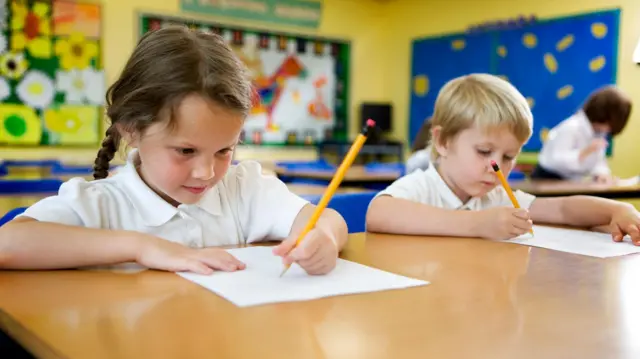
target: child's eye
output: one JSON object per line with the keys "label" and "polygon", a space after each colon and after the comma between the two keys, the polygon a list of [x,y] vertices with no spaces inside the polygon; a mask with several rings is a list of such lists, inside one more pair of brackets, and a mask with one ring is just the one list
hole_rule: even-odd
{"label": "child's eye", "polygon": [[510,161],[514,160],[515,157],[513,156],[508,156],[506,155],[502,157],[504,158],[504,159],[508,161]]}
{"label": "child's eye", "polygon": [[177,148],[176,151],[177,152],[182,155],[189,156],[187,155],[191,155],[195,153],[195,149],[191,148]]}
{"label": "child's eye", "polygon": [[485,156],[489,156],[491,153],[491,151],[489,150],[485,150],[477,149],[477,152],[481,155]]}
{"label": "child's eye", "polygon": [[217,153],[221,155],[226,155],[232,152],[234,150],[231,148],[226,148],[221,150]]}

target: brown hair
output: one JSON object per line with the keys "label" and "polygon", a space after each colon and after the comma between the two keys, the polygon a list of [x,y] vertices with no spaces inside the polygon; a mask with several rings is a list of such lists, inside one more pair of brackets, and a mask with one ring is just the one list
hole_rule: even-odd
{"label": "brown hair", "polygon": [[424,149],[428,146],[431,136],[431,118],[427,118],[424,122],[416,135],[411,150],[411,154],[416,152]]}
{"label": "brown hair", "polygon": [[107,91],[107,115],[111,123],[108,128],[94,164],[94,178],[99,179],[108,177],[109,163],[119,148],[121,137],[119,129],[142,134],[151,124],[165,119],[164,113],[168,112],[169,125],[173,120],[172,114],[183,99],[190,94],[198,94],[224,107],[237,111],[246,116],[251,107],[252,88],[245,67],[225,42],[221,36],[191,29],[181,26],[172,26],[146,33],[140,40],[133,52],[119,78]]}
{"label": "brown hair", "polygon": [[632,106],[631,100],[621,91],[614,86],[606,86],[593,92],[586,101],[582,108],[586,116],[591,123],[605,124],[609,124],[611,128],[611,134],[615,136],[621,132],[626,125],[630,115]]}

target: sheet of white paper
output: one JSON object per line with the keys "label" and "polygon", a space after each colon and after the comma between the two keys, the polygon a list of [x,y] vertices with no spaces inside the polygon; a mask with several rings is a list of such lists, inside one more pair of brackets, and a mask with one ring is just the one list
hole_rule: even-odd
{"label": "sheet of white paper", "polygon": [[580,230],[548,227],[533,225],[534,235],[526,234],[511,240],[500,241],[550,249],[565,252],[601,258],[620,256],[636,253],[640,253],[640,247],[633,245],[627,236],[624,242],[614,242],[611,238],[610,234]]}
{"label": "sheet of white paper", "polygon": [[177,273],[184,278],[202,286],[241,307],[271,303],[310,300],[324,297],[405,288],[430,284],[429,282],[409,278],[380,270],[349,261],[339,259],[335,269],[327,275],[315,276],[307,275],[303,269],[295,264],[291,266],[284,276],[280,277],[283,267],[281,258],[272,254],[272,248],[266,247],[249,247],[245,248],[230,249],[229,252],[247,265],[246,269],[234,272],[215,272],[210,275],[201,275],[188,272]]}

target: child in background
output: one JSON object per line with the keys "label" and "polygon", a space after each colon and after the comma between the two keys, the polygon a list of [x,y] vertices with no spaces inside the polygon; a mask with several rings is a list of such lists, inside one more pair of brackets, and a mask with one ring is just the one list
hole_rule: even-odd
{"label": "child in background", "polygon": [[579,111],[556,126],[550,131],[539,155],[539,162],[531,177],[535,179],[560,180],[580,180],[586,177],[590,177],[597,182],[611,184],[614,180],[607,162],[606,151],[608,146],[607,135],[615,136],[622,132],[630,115],[632,104],[629,98],[614,86],[607,86],[592,93]]}
{"label": "child in background", "polygon": [[[277,178],[263,175],[257,162],[244,162],[230,169],[231,159],[251,104],[251,85],[243,66],[220,36],[178,27],[169,27],[146,34],[139,42],[119,78],[107,91],[107,113],[111,122],[95,161],[94,182],[75,177],[62,185],[58,195],[44,199],[30,207],[22,215],[0,228],[0,269],[52,269],[107,265],[134,262],[149,268],[171,271],[190,271],[209,275],[213,270],[236,271],[246,266],[226,251],[215,246],[244,244],[264,240],[284,240],[273,250],[287,264],[296,262],[310,274],[324,274],[334,269],[339,251],[347,240],[347,225],[337,212],[327,209],[299,247],[290,251],[314,211],[314,206],[292,193]],[[110,162],[120,147],[121,139],[132,149],[127,164],[114,175],[107,178]]]}
{"label": "child in background", "polygon": [[367,227],[368,231],[416,235],[478,237],[502,240],[516,237],[530,231],[533,222],[581,227],[593,227],[608,226],[614,241],[621,241],[625,234],[629,234],[635,244],[640,245],[640,214],[629,204],[588,196],[576,196],[553,198],[539,198],[516,190],[515,195],[522,208],[514,208],[491,166],[491,160],[496,161],[507,177],[522,147],[531,136],[533,119],[527,101],[511,84],[495,76],[484,74],[474,74],[453,79],[442,88],[436,101],[432,124],[432,164],[426,172],[417,171],[396,181],[374,198],[367,212]]}
{"label": "child in background", "polygon": [[411,150],[412,154],[407,161],[406,166],[406,173],[409,174],[419,169],[421,170],[425,170],[429,167],[430,159],[430,149],[428,146],[430,137],[431,125],[430,119],[426,119],[416,136],[413,146]]}

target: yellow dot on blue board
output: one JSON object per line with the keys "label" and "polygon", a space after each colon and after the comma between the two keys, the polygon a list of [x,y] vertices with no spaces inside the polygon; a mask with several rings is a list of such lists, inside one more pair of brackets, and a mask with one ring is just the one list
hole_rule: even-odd
{"label": "yellow dot on blue board", "polygon": [[566,85],[557,90],[557,98],[561,100],[566,98],[570,96],[573,92],[573,86],[571,85]]}
{"label": "yellow dot on blue board", "polygon": [[428,93],[429,89],[429,80],[427,76],[425,75],[417,75],[416,77],[415,75],[413,82],[414,92],[417,96],[422,97],[426,95]]}
{"label": "yellow dot on blue board", "polygon": [[539,132],[540,139],[543,143],[547,140],[549,132],[549,129],[545,127],[546,128],[542,128]]}
{"label": "yellow dot on blue board", "polygon": [[608,29],[606,25],[606,24],[598,22],[599,23],[593,23],[591,26],[591,32],[594,37],[598,39],[601,39],[605,37],[607,33]]}
{"label": "yellow dot on blue board", "polygon": [[528,48],[534,48],[537,44],[537,38],[535,34],[529,33],[524,34],[522,40],[524,46]]}
{"label": "yellow dot on blue board", "polygon": [[497,54],[501,57],[505,58],[507,54],[507,50],[505,46],[498,46],[497,50]]}
{"label": "yellow dot on blue board", "polygon": [[591,72],[596,72],[600,70],[604,67],[606,63],[606,58],[602,55],[600,55],[590,60],[589,64],[589,68]]}
{"label": "yellow dot on blue board", "polygon": [[543,58],[544,64],[547,70],[551,73],[556,73],[558,69],[558,65],[557,61],[554,56],[550,53],[546,53]]}
{"label": "yellow dot on blue board", "polygon": [[533,108],[535,104],[535,100],[531,97],[526,97],[526,100],[531,110]]}
{"label": "yellow dot on blue board", "polygon": [[565,36],[556,44],[556,49],[559,53],[565,50],[571,46],[574,42],[575,39],[573,34],[569,34]]}
{"label": "yellow dot on blue board", "polygon": [[454,51],[458,51],[463,50],[466,46],[466,41],[463,39],[456,39],[451,42],[451,47]]}

